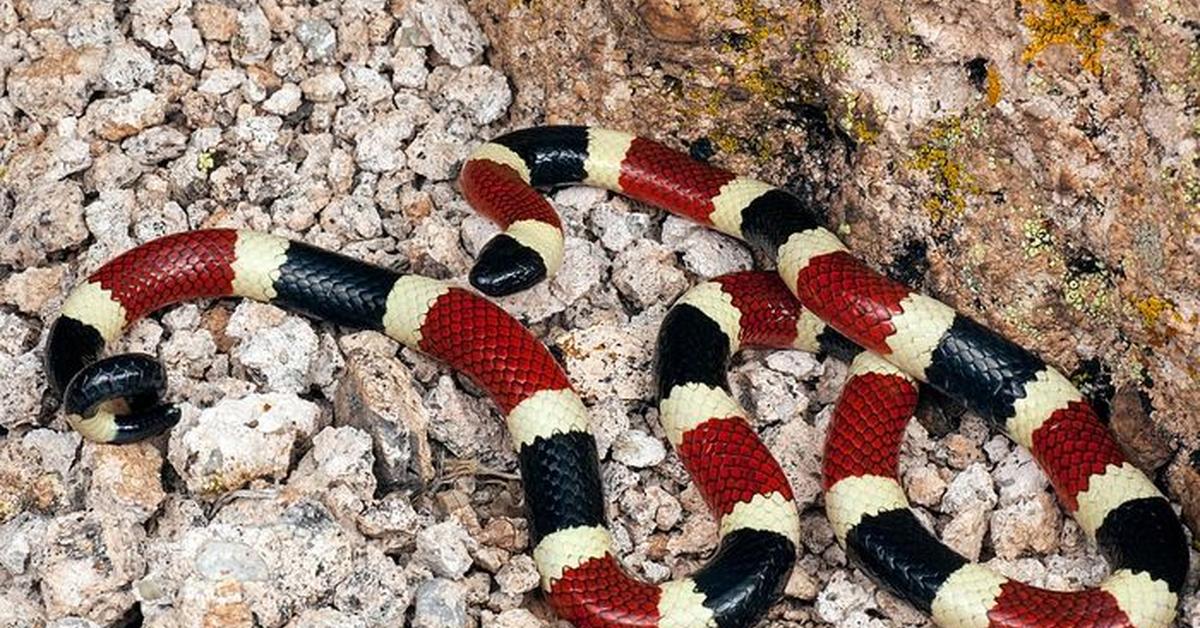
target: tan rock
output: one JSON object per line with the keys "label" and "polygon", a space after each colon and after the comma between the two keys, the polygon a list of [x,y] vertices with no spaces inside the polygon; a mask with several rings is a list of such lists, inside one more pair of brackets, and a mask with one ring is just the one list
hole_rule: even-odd
{"label": "tan rock", "polygon": [[87,499],[89,506],[95,510],[117,517],[130,517],[141,524],[156,512],[165,497],[161,476],[163,459],[158,449],[148,441],[127,445],[103,445],[88,443],[84,449],[84,464],[91,466],[92,474]]}
{"label": "tan rock", "polygon": [[700,41],[703,35],[703,27],[711,12],[711,4],[702,0],[640,0],[637,11],[648,30],[658,39],[669,42],[688,43]]}
{"label": "tan rock", "polygon": [[5,302],[14,305],[21,311],[28,314],[38,314],[48,302],[62,292],[61,284],[65,273],[65,267],[60,264],[50,266],[29,268],[21,272],[12,274],[0,284],[0,292]]}
{"label": "tan rock", "polygon": [[238,14],[236,10],[226,5],[216,2],[198,2],[192,9],[192,18],[195,25],[205,39],[223,42],[229,42],[238,32]]}

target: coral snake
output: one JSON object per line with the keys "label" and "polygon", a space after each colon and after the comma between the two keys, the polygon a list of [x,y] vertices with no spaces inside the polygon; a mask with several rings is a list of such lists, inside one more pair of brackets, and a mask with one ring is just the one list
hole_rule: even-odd
{"label": "coral snake", "polygon": [[[163,432],[179,419],[165,397],[166,372],[153,356],[133,353],[100,359],[104,346],[140,317],[179,300],[237,295],[263,301],[347,327],[377,329],[405,345],[442,360],[477,383],[503,411],[519,461],[530,519],[533,554],[551,605],[560,616],[580,626],[746,626],[759,620],[780,595],[796,558],[800,524],[787,477],[748,423],[746,412],[731,394],[725,373],[731,355],[743,347],[791,347],[855,357],[828,431],[823,466],[826,510],[837,538],[867,573],[945,626],[1170,626],[1189,563],[1183,526],[1157,487],[1126,459],[1111,434],[1067,378],[1032,354],[954,310],[874,272],[819,224],[812,209],[784,190],[721,170],[660,144],[620,132],[574,126],[532,128],[507,134],[479,147],[463,166],[459,183],[470,204],[504,228],[481,252],[469,281],[486,295],[503,295],[527,288],[557,271],[563,257],[563,232],[558,215],[537,189],[578,183],[606,188],[738,237],[777,261],[778,273],[741,272],[700,283],[679,299],[667,314],[658,337],[657,392],[663,428],[718,523],[721,544],[707,564],[688,577],[660,584],[645,584],[622,572],[605,519],[598,457],[583,405],[553,355],[513,318],[477,293],[441,281],[396,272],[274,235],[228,229],[188,231],[148,242],[109,261],[71,292],[46,339],[47,371],[72,426],[90,440],[121,444]],[[1062,502],[1111,563],[1112,574],[1095,588],[1073,592],[1046,591],[1014,581],[967,560],[940,543],[910,510],[896,472],[901,440],[916,401],[916,382],[924,382],[966,405],[1034,454]]]}

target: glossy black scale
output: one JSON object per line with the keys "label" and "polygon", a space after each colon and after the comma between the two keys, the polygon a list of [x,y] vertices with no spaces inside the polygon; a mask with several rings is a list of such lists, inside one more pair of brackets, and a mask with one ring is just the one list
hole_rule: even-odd
{"label": "glossy black scale", "polygon": [[530,185],[537,187],[547,187],[583,181],[586,177],[585,165],[588,153],[588,129],[583,126],[548,126],[537,128],[518,130],[495,139],[494,143],[505,146],[522,158],[530,172]]}
{"label": "glossy black scale", "polygon": [[1154,497],[1127,501],[1107,514],[1096,534],[1097,545],[1109,561],[1113,570],[1124,569],[1147,573],[1155,579],[1165,582],[1173,593],[1179,593],[1187,576],[1189,561],[1189,550],[1183,529],[1170,504],[1164,498]]}
{"label": "glossy black scale", "polygon": [[1024,397],[1024,386],[1046,367],[1045,363],[1035,355],[960,313],[934,349],[931,363],[924,374],[928,383],[987,419],[1000,429],[1004,429],[1006,421],[1015,414],[1014,401]]}
{"label": "glossy black scale", "polygon": [[545,536],[558,531],[579,526],[603,526],[605,522],[602,484],[600,474],[595,440],[589,432],[568,432],[554,435],[548,438],[538,437],[532,443],[521,446],[518,457],[528,507],[531,513],[530,530],[531,540],[534,547]]}
{"label": "glossy black scale", "polygon": [[116,434],[109,442],[115,444],[119,444],[136,442],[165,432],[177,424],[181,416],[180,410],[172,404],[160,404],[160,405],[138,412],[116,416],[115,420],[116,428]]}
{"label": "glossy black scale", "polygon": [[274,284],[276,294],[271,303],[339,325],[361,329],[381,329],[388,295],[399,276],[396,272],[302,243],[292,242],[287,251],[285,261]]}
{"label": "glossy black scale", "polygon": [[128,412],[137,412],[156,406],[166,389],[167,379],[165,369],[154,356],[136,353],[112,356],[92,363],[82,369],[68,385],[63,401],[66,413],[84,416],[90,416],[97,406],[107,401],[120,400]]}
{"label": "glossy black scale", "polygon": [[697,591],[705,596],[704,606],[713,610],[717,624],[722,628],[751,625],[764,614],[781,593],[795,562],[796,547],[790,540],[774,532],[752,529],[737,529],[723,538],[716,553],[709,563],[693,575]]}
{"label": "glossy black scale", "polygon": [[742,212],[741,229],[745,240],[774,258],[779,247],[786,243],[791,235],[816,228],[820,226],[815,214],[797,197],[781,189],[776,189],[765,193],[756,198]]}
{"label": "glossy black scale", "polygon": [[68,316],[60,316],[52,325],[49,333],[45,355],[45,364],[51,386],[56,394],[63,395],[72,378],[87,365],[97,360],[103,351],[105,343],[99,331],[95,328]]}
{"label": "glossy black scale", "polygon": [[933,599],[948,577],[969,561],[944,545],[922,526],[909,509],[896,509],[862,517],[859,524],[850,529],[846,541],[847,555],[895,593],[926,612],[930,612]]}
{"label": "glossy black scale", "polygon": [[726,370],[730,354],[730,344],[727,336],[718,324],[697,308],[688,304],[678,304],[669,311],[662,324],[657,341],[657,357],[658,395],[660,400],[667,398],[675,386],[691,383],[700,383],[728,390]]}
{"label": "glossy black scale", "polygon": [[503,296],[516,293],[532,287],[547,277],[547,269],[541,255],[533,249],[522,244],[509,235],[501,233],[488,242],[478,254],[476,263],[469,273],[469,280],[472,286],[489,296]]}

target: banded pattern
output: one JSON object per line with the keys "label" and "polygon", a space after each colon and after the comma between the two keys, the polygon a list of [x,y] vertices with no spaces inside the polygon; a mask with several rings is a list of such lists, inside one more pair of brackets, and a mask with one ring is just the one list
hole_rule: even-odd
{"label": "banded pattern", "polygon": [[[852,256],[834,234],[821,227],[811,207],[784,190],[701,163],[658,143],[615,131],[574,126],[531,128],[510,133],[481,146],[464,167],[459,183],[471,203],[506,229],[521,222],[541,220],[548,205],[542,197],[525,205],[489,196],[480,173],[487,169],[505,170],[510,189],[521,198],[532,198],[531,189],[579,183],[601,186],[741,238],[775,260],[784,284],[806,309],[796,320],[814,344],[822,332],[820,320],[854,344],[873,351],[908,377],[929,384],[966,405],[1030,450],[1050,478],[1060,500],[1109,557],[1115,568],[1113,594],[1133,625],[1156,626],[1174,616],[1179,589],[1187,569],[1188,553],[1180,522],[1156,486],[1127,461],[1107,430],[1068,380],[1038,357],[947,306],[883,276]],[[922,530],[901,516],[878,518],[902,510],[907,502],[886,475],[870,473],[847,476],[831,487],[845,533],[855,530],[871,538],[858,554],[861,561],[897,589],[907,587],[890,568],[921,572],[926,558],[934,563],[929,574],[939,574],[954,563],[952,557],[909,554]],[[496,296],[522,290],[553,273],[562,255],[561,223],[555,217],[536,246],[517,247],[500,236],[483,249],[470,279],[482,291]],[[983,586],[968,574],[959,579],[925,577],[922,592],[938,621],[951,626],[978,625],[935,610],[930,593],[962,580],[961,594],[953,587],[942,597],[967,598],[966,588]],[[694,383],[697,404],[701,386],[720,387],[711,370],[694,362],[674,365],[676,380]],[[696,342],[696,362],[726,357],[720,343]],[[1022,591],[1023,609],[1058,605],[1058,597]],[[853,354],[844,341],[829,337],[830,349]],[[520,281],[509,270],[508,260],[521,259]],[[712,318],[709,325],[729,329],[728,319]],[[990,607],[1001,617],[1008,616],[1004,607]],[[698,318],[695,314],[679,313],[677,319]],[[1133,539],[1134,530],[1152,531]]]}
{"label": "banded pattern", "polygon": [[[827,510],[836,535],[850,555],[902,597],[931,615],[940,626],[969,628],[1049,626],[1112,626],[1169,627],[1173,620],[1180,586],[1186,570],[1186,556],[1158,555],[1153,561],[1147,556],[1183,540],[1168,504],[1159,497],[1133,497],[1107,506],[1095,529],[1081,521],[1111,562],[1114,572],[1097,588],[1074,592],[1049,591],[1022,584],[966,559],[933,538],[910,509],[899,480],[897,461],[905,429],[917,404],[916,381],[874,353],[865,352],[856,357],[831,422],[824,451],[823,474]],[[1098,487],[1111,486],[1127,467],[1113,467],[1092,480]],[[1140,538],[1135,539],[1127,528],[1129,520],[1138,520]]]}
{"label": "banded pattern", "polygon": [[[755,286],[788,296],[781,286],[753,280],[703,285],[682,301],[661,333],[665,356],[659,367],[666,430],[720,523],[720,546],[711,562],[689,578],[657,586],[638,582],[621,571],[606,524],[596,444],[587,430],[586,410],[551,353],[500,308],[472,292],[433,279],[397,273],[298,242],[256,232],[215,229],[176,234],[149,242],[110,261],[72,292],[48,339],[47,362],[53,388],[61,395],[71,424],[89,440],[129,443],[167,430],[178,420],[177,410],[162,401],[167,377],[154,356],[129,354],[99,359],[105,345],[140,316],[188,298],[238,296],[265,301],[344,326],[380,330],[405,345],[446,362],[485,390],[503,413],[519,460],[530,515],[533,555],[552,605],[564,617],[581,626],[746,626],[758,620],[779,595],[794,563],[799,521],[786,477],[746,422],[745,413],[729,395],[724,373],[727,358],[743,344],[785,346],[798,342],[816,343],[816,329],[786,308],[774,310]],[[673,365],[711,359],[696,374]],[[712,404],[708,415],[695,415],[697,400]],[[690,347],[694,334],[704,334],[705,342]]]}

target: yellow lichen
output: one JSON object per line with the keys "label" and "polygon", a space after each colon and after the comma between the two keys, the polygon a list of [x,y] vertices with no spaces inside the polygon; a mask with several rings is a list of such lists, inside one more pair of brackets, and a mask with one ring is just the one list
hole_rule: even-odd
{"label": "yellow lichen", "polygon": [[971,178],[953,157],[953,150],[961,144],[964,134],[961,118],[956,116],[938,122],[933,127],[928,140],[916,148],[915,156],[909,163],[909,168],[929,174],[936,191],[934,195],[924,200],[922,206],[934,222],[956,217],[966,211],[966,193],[977,193],[977,188]]}
{"label": "yellow lichen", "polygon": [[[1107,14],[1100,12],[1093,13],[1082,0],[1022,0],[1022,6],[1028,11],[1023,22],[1030,32],[1031,40],[1022,54],[1022,60],[1027,63],[1032,61],[1048,47],[1058,45],[1070,45],[1079,53],[1082,67],[1098,77],[1102,72],[1101,56],[1105,43],[1104,36],[1115,28]],[[1039,13],[1035,10],[1039,7],[1044,9]]]}
{"label": "yellow lichen", "polygon": [[995,106],[1000,100],[1002,93],[1002,85],[999,74],[994,65],[989,63],[987,70],[986,81],[986,87],[987,101],[989,106]]}
{"label": "yellow lichen", "polygon": [[779,74],[765,67],[758,67],[749,73],[739,84],[753,95],[759,96],[768,101],[776,101],[782,98],[787,93],[779,78]]}
{"label": "yellow lichen", "polygon": [[1147,297],[1133,300],[1133,304],[1141,316],[1143,321],[1144,326],[1148,329],[1155,329],[1165,316],[1176,314],[1175,305],[1170,301],[1156,295],[1152,295]]}
{"label": "yellow lichen", "polygon": [[739,0],[734,6],[733,17],[743,23],[747,29],[743,34],[746,39],[746,47],[756,47],[768,39],[772,33],[770,26],[772,22],[769,10],[762,8],[756,0]]}

